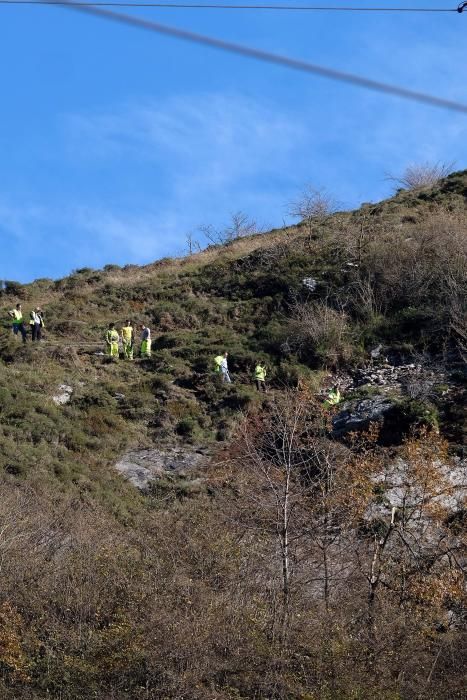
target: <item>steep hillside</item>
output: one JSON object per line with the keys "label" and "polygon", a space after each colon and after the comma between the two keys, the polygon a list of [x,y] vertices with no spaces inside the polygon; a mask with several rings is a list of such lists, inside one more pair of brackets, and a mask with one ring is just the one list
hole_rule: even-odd
{"label": "steep hillside", "polygon": [[[302,698],[462,698],[461,657],[465,531],[465,362],[467,355],[467,172],[452,174],[433,189],[402,191],[387,201],[315,219],[301,225],[239,239],[181,259],[165,259],[144,267],[108,265],[102,270],[81,269],[58,281],[39,279],[28,285],[6,281],[0,295],[0,474],[3,496],[0,508],[0,547],[3,582],[0,594],[0,695],[6,698]],[[152,328],[152,358],[112,362],[102,355],[109,321],[120,327],[127,318]],[[20,301],[26,314],[39,304],[45,312],[45,340],[23,345],[11,332],[7,312]],[[297,524],[289,542],[288,520],[278,521],[284,483],[290,484]],[[213,357],[227,349],[234,384],[221,387],[213,371]],[[251,379],[257,358],[268,365],[268,394],[258,394]],[[345,402],[331,411],[324,410],[322,393],[337,382]]]}

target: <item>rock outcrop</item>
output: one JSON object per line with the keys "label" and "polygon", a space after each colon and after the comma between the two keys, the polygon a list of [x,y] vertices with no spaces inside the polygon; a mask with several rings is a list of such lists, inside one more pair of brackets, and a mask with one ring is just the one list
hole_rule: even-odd
{"label": "rock outcrop", "polygon": [[129,451],[116,463],[115,467],[129,482],[142,491],[146,491],[152,482],[169,475],[181,477],[185,477],[208,461],[210,455],[206,449],[198,446],[174,446],[161,449],[153,448]]}

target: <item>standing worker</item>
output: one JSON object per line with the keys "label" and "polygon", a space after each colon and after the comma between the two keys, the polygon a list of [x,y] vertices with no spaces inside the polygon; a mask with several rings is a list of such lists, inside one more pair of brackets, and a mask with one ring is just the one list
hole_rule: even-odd
{"label": "standing worker", "polygon": [[231,379],[229,373],[227,360],[228,354],[226,351],[223,355],[219,355],[214,359],[215,367],[215,371],[221,375],[221,379],[222,383],[231,383]]}
{"label": "standing worker", "polygon": [[30,312],[30,319],[29,323],[31,328],[32,341],[40,341],[42,336],[42,328],[44,328],[44,323],[41,308],[37,307]]}
{"label": "standing worker", "polygon": [[130,320],[126,320],[124,325],[121,330],[121,334],[124,358],[129,360],[133,360],[133,352],[134,330],[132,324]]}
{"label": "standing worker", "polygon": [[224,357],[223,355],[219,355],[214,358],[214,372],[218,374],[222,373],[221,372],[221,365],[223,361]]}
{"label": "standing worker", "polygon": [[15,336],[20,333],[22,337],[23,343],[26,343],[27,333],[23,321],[22,307],[19,302],[14,309],[8,312],[9,316],[13,318],[12,325],[12,329]]}
{"label": "standing worker", "polygon": [[119,356],[119,335],[115,328],[115,323],[110,323],[105,337],[106,341],[107,353],[110,359],[118,360]]}
{"label": "standing worker", "polygon": [[151,358],[151,334],[150,329],[143,324],[141,327],[141,345],[140,352],[141,358]]}
{"label": "standing worker", "polygon": [[265,382],[266,376],[266,369],[263,363],[259,359],[256,364],[255,371],[255,379],[256,387],[259,392],[266,392],[266,386]]}

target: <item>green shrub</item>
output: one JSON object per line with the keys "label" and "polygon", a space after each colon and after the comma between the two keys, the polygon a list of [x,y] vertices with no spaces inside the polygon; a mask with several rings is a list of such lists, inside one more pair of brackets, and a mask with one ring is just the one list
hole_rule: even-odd
{"label": "green shrub", "polygon": [[25,297],[26,287],[25,285],[19,282],[10,280],[5,280],[3,283],[3,291],[6,295],[21,298],[21,299]]}
{"label": "green shrub", "polygon": [[178,435],[185,436],[190,436],[193,434],[195,427],[195,422],[192,417],[188,416],[188,417],[183,418],[177,423],[176,427],[176,431]]}
{"label": "green shrub", "polygon": [[71,405],[80,410],[84,409],[85,410],[91,407],[96,407],[107,408],[110,410],[116,410],[118,405],[117,399],[106,391],[103,387],[96,386],[88,388],[81,394],[73,394],[72,397]]}
{"label": "green shrub", "polygon": [[413,425],[420,426],[426,425],[425,426],[438,429],[439,425],[439,413],[437,407],[429,401],[423,401],[412,399],[399,401],[399,405],[407,422]]}

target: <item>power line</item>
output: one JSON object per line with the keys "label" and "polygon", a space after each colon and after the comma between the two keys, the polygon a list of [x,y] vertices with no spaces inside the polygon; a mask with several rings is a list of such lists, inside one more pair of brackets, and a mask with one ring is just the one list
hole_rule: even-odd
{"label": "power line", "polygon": [[375,80],[362,76],[315,64],[299,59],[295,59],[287,56],[197,33],[126,14],[93,6],[76,4],[72,2],[62,2],[60,6],[95,16],[178,39],[271,64],[278,65],[294,70],[318,76],[339,82],[355,85],[369,90],[392,95],[411,101],[417,102],[461,113],[467,114],[467,104]]}
{"label": "power line", "polygon": [[243,4],[193,3],[189,4],[185,3],[145,2],[105,1],[89,1],[81,0],[71,3],[66,0],[0,0],[0,5],[57,5],[61,6],[72,4],[78,7],[98,7],[153,8],[194,9],[254,10],[305,11],[332,12],[356,12],[427,13],[463,13],[465,2],[456,8],[428,8],[406,7],[355,7],[333,6],[313,6],[250,4]]}

